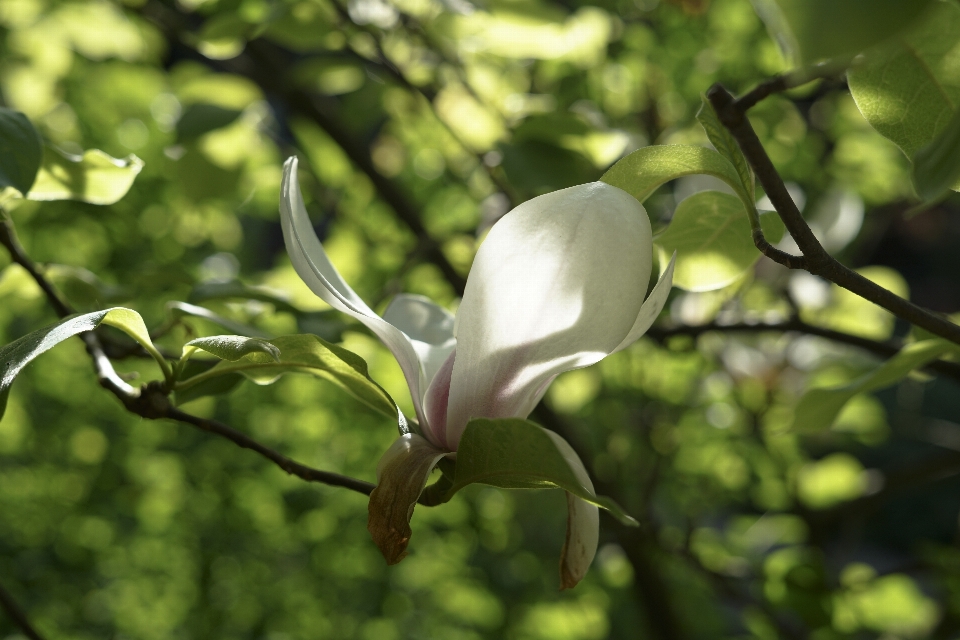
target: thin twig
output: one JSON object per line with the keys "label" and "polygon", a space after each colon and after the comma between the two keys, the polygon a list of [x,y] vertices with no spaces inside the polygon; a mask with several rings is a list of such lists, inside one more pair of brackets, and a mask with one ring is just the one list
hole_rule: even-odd
{"label": "thin twig", "polygon": [[44,640],[44,637],[33,627],[24,611],[4,587],[0,584],[0,606],[7,614],[16,626],[31,640]]}
{"label": "thin twig", "polygon": [[[119,377],[105,353],[98,336],[93,332],[84,332],[78,336],[85,344],[92,361],[96,375],[101,386],[112,393],[130,412],[148,419],[169,419],[181,422],[228,439],[241,447],[253,450],[274,463],[286,472],[307,481],[342,487],[368,495],[372,492],[375,485],[365,481],[303,465],[256,441],[245,434],[221,422],[194,416],[174,407],[168,396],[168,392],[159,381],[151,382],[138,389],[131,386]],[[7,248],[13,261],[24,268],[45,293],[48,301],[61,318],[72,315],[74,311],[62,298],[56,289],[37,268],[18,241],[12,221],[4,219],[0,229],[0,244]]]}
{"label": "thin twig", "polygon": [[[670,327],[652,327],[645,335],[659,342],[674,336],[686,336],[694,338],[709,332],[732,333],[793,332],[821,337],[831,341],[856,347],[884,358],[894,357],[904,345],[895,341],[884,342],[812,325],[795,317],[785,321],[774,323],[742,323],[722,324],[715,321],[704,325],[685,325]],[[927,364],[924,369],[960,381],[960,363],[943,360],[936,360]]]}
{"label": "thin twig", "polygon": [[[792,269],[802,269],[824,278],[881,307],[909,322],[949,341],[960,344],[960,327],[935,313],[916,305],[871,281],[840,263],[825,250],[806,223],[746,116],[745,108],[719,83],[710,88],[707,95],[720,120],[737,141],[741,149],[775,208],[803,255],[790,261],[765,251],[766,255]],[[761,232],[754,234],[755,243],[763,251],[760,240],[768,246]]]}

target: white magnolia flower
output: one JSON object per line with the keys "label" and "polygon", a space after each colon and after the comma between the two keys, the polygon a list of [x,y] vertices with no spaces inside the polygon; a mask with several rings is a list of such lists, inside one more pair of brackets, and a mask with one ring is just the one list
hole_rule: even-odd
{"label": "white magnolia flower", "polygon": [[[398,294],[381,317],[361,300],[331,264],[310,223],[299,189],[296,158],[290,158],[284,165],[280,207],[286,249],[298,274],[319,298],[366,325],[394,354],[410,388],[420,432],[404,434],[390,447],[377,466],[378,486],[370,500],[370,530],[390,564],[403,558],[410,534],[408,520],[433,468],[443,456],[454,456],[468,421],[474,418],[527,418],[558,374],[590,365],[632,344],[647,331],[664,306],[672,281],[673,261],[645,301],[652,261],[652,244],[649,220],[639,201],[620,189],[597,181],[536,197],[509,212],[494,225],[476,255],[456,317],[421,296]],[[597,507],[568,493],[568,533],[561,560],[562,587],[574,586],[585,574],[597,550],[599,519]],[[594,488],[581,461],[562,437],[548,432],[583,486],[592,494]]]}

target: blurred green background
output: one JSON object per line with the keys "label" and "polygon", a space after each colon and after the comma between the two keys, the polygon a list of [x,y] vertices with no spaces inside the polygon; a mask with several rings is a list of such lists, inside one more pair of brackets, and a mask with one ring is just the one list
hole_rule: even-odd
{"label": "blurred green background", "polygon": [[[810,336],[757,331],[666,336],[662,329],[601,364],[557,379],[535,419],[564,426],[599,484],[642,520],[641,530],[624,530],[602,515],[600,549],[588,577],[574,590],[558,593],[557,563],[566,514],[560,491],[510,492],[473,485],[441,508],[417,508],[410,556],[387,568],[366,531],[366,496],[291,478],[253,453],[185,425],[137,419],[99,388],[78,339],[37,359],[17,381],[0,428],[0,579],[49,639],[508,639],[589,640],[608,638],[955,638],[960,632],[960,392],[957,382],[918,374],[883,392],[857,397],[831,430],[808,435],[791,430],[793,408],[803,389],[848,381],[877,364],[866,352]],[[748,0],[252,0],[106,1],[0,0],[0,90],[5,106],[27,113],[48,143],[72,154],[95,147],[118,158],[134,153],[146,163],[129,194],[113,206],[22,201],[9,207],[26,248],[80,310],[122,303],[168,331],[159,343],[175,352],[188,337],[223,333],[204,319],[171,317],[167,301],[189,301],[270,335],[313,331],[364,356],[375,378],[412,414],[404,379],[389,353],[361,327],[332,313],[301,284],[285,255],[277,210],[281,163],[300,153],[306,205],[333,261],[362,297],[380,310],[397,291],[423,293],[452,309],[483,231],[514,204],[549,191],[594,180],[621,155],[649,144],[707,144],[695,116],[703,92],[718,80],[737,93],[788,67]],[[764,101],[751,113],[755,128],[802,209],[841,260],[937,312],[960,312],[960,202],[955,195],[920,215],[904,216],[913,204],[908,160],[865,122],[841,80],[828,80]],[[290,376],[267,388],[246,383],[231,395],[188,402],[184,410],[222,420],[303,463],[373,481],[377,459],[395,437],[395,426],[320,379]],[[813,278],[763,262],[733,285],[707,293],[675,291],[659,326],[691,327],[712,321],[776,322],[796,304],[807,321],[881,341],[909,330],[869,304]],[[36,285],[0,251],[0,344],[56,320]],[[705,178],[683,178],[661,188],[646,204],[656,229],[686,196],[717,185]],[[124,358],[116,367],[140,382],[159,376],[152,362]],[[236,281],[269,288],[291,304],[225,286]],[[0,616],[0,638],[19,638],[11,621]]]}

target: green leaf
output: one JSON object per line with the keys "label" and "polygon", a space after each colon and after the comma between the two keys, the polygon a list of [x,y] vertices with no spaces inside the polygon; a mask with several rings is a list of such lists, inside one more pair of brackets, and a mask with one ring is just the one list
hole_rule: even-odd
{"label": "green leaf", "polygon": [[893,385],[912,371],[934,360],[947,353],[960,353],[959,347],[941,339],[934,339],[908,344],[896,355],[874,370],[845,385],[834,388],[808,390],[800,400],[795,410],[793,429],[800,431],[815,431],[829,429],[842,409],[855,395],[880,389]]}
{"label": "green leaf", "polygon": [[125,308],[119,307],[85,314],[69,318],[49,327],[35,331],[15,341],[0,348],[0,418],[4,413],[10,388],[14,380],[23,368],[38,356],[71,337],[84,332],[95,330],[101,323],[113,326],[127,333],[147,349],[155,351],[142,319],[136,312]]}
{"label": "green leaf", "polygon": [[251,353],[264,353],[270,356],[276,362],[280,362],[280,351],[273,344],[258,338],[251,338],[235,335],[222,335],[194,339],[184,345],[181,361],[184,361],[197,350],[202,350],[223,360],[236,361]]}
{"label": "green leaf", "polygon": [[268,287],[251,285],[246,284],[238,280],[223,282],[208,282],[199,284],[193,288],[188,297],[188,302],[197,303],[213,299],[237,299],[256,300],[272,304],[278,310],[293,313],[301,313],[298,309],[291,304],[283,292]]}
{"label": "green leaf", "polygon": [[[180,405],[203,397],[229,394],[246,379],[241,373],[233,374],[221,375],[209,378],[186,389],[176,390],[174,394],[175,404]],[[182,362],[178,374],[178,379],[185,379],[199,375],[208,371],[219,363],[219,361],[209,360],[190,359]]]}
{"label": "green leaf", "polygon": [[774,38],[797,64],[802,65],[830,58],[851,57],[891,37],[919,16],[929,5],[934,4],[933,0],[754,0],[755,7]]}
{"label": "green leaf", "polygon": [[354,353],[325,341],[311,333],[278,337],[267,342],[279,350],[279,360],[275,359],[275,353],[258,351],[250,353],[234,361],[224,361],[204,373],[182,381],[176,385],[177,391],[189,389],[195,385],[218,376],[239,373],[259,384],[270,384],[286,373],[307,373],[323,378],[335,384],[369,406],[394,419],[398,418],[398,409],[390,396],[370,378],[365,361]]}
{"label": "green leaf", "polygon": [[72,265],[52,264],[46,264],[43,272],[67,298],[83,307],[92,308],[102,307],[106,303],[116,303],[131,298],[131,291],[124,287],[111,285],[104,282],[94,273],[82,267]]}
{"label": "green leaf", "polygon": [[10,186],[16,189],[22,194],[26,194],[34,183],[40,166],[42,154],[42,141],[38,132],[24,114],[10,109],[0,107],[0,189]]}
{"label": "green leaf", "polygon": [[731,163],[736,170],[745,189],[750,196],[751,200],[755,200],[755,179],[751,168],[733,137],[720,121],[713,107],[706,97],[702,95],[702,103],[696,117],[705,131],[710,141],[719,153]]}
{"label": "green leaf", "polygon": [[227,329],[235,334],[250,337],[269,338],[269,334],[250,326],[223,317],[206,308],[179,301],[172,301],[167,303],[166,307],[172,317],[177,318],[188,316],[201,318]]}
{"label": "green leaf", "polygon": [[893,141],[911,158],[946,128],[960,105],[960,66],[956,62],[956,49],[960,41],[960,6],[947,2],[937,2],[920,22],[888,44],[869,53],[863,62],[848,71],[848,80],[851,93],[863,116],[879,133]]}
{"label": "green leaf", "polygon": [[124,159],[116,159],[97,149],[88,150],[81,156],[75,156],[48,148],[44,152],[42,165],[32,188],[26,198],[39,201],[74,200],[101,205],[113,204],[122,198],[129,190],[143,166],[142,160],[132,154]]}
{"label": "green leaf", "polygon": [[176,125],[177,143],[180,144],[194,140],[209,132],[225,127],[235,122],[243,112],[239,110],[226,108],[211,104],[198,103],[187,106]]}
{"label": "green leaf", "polygon": [[[744,211],[743,203],[735,196],[715,191],[703,191],[684,199],[678,206],[669,227],[653,239],[659,248],[661,262],[665,263],[673,252],[678,252],[673,281],[674,286],[690,291],[699,292],[716,290],[732,284],[757,262],[762,255],[754,245],[749,221]],[[784,233],[784,227],[776,213],[761,216],[761,224],[769,242],[778,242]]]}
{"label": "green leaf", "polygon": [[753,197],[748,193],[735,167],[718,152],[706,147],[690,145],[656,145],[642,148],[622,158],[603,175],[600,180],[628,192],[642,202],[664,183],[687,175],[704,174],[719,178],[731,186],[744,202],[745,206],[754,207]]}
{"label": "green leaf", "polygon": [[120,329],[136,340],[157,362],[164,374],[165,379],[171,384],[173,380],[172,368],[163,356],[156,348],[151,339],[147,328],[141,316],[135,311],[122,307],[118,307],[111,310],[104,317],[101,323]]}
{"label": "green leaf", "polygon": [[960,109],[958,109],[948,125],[932,142],[918,150],[913,159],[913,180],[918,194],[924,201],[933,201],[952,188],[960,190]]}
{"label": "green leaf", "polygon": [[469,422],[459,442],[454,482],[446,496],[448,500],[455,492],[472,483],[480,483],[503,488],[561,488],[582,499],[608,510],[623,523],[637,525],[636,521],[610,498],[598,496],[577,477],[575,466],[583,467],[576,455],[562,439],[534,423],[523,419],[474,419]]}

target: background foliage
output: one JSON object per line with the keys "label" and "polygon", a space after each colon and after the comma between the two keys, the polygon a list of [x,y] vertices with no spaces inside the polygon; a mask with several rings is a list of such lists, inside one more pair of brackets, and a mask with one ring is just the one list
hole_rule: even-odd
{"label": "background foliage", "polygon": [[[417,508],[410,557],[388,569],[366,532],[366,497],[290,477],[257,455],[187,425],[140,420],[99,388],[79,340],[68,341],[31,364],[17,380],[0,427],[0,580],[50,638],[513,638],[518,639],[955,637],[960,630],[960,423],[958,380],[918,372],[877,393],[856,395],[834,424],[806,428],[793,411],[806,389],[845,383],[878,366],[875,354],[823,337],[756,327],[790,318],[879,342],[906,338],[911,327],[834,284],[729,250],[711,253],[713,235],[681,235],[668,221],[708,209],[718,216],[737,203],[718,180],[690,175],[663,185],[645,202],[663,246],[693,256],[657,329],[631,349],[557,380],[535,419],[570,436],[602,489],[643,520],[640,530],[625,529],[604,515],[598,559],[581,586],[558,594],[556,568],[565,512],[559,491],[511,492],[473,485],[441,508]],[[649,144],[708,144],[697,115],[702,93],[718,80],[737,93],[791,67],[747,0],[487,0],[271,0],[96,1],[0,0],[0,85],[4,104],[29,116],[47,144],[45,166],[90,149],[144,164],[130,191],[116,203],[10,200],[6,204],[28,251],[78,310],[134,307],[171,353],[191,338],[225,332],[189,302],[216,313],[229,331],[262,337],[312,331],[363,356],[376,380],[411,414],[405,383],[393,359],[365,330],[328,311],[300,282],[286,258],[276,210],[283,158],[299,152],[307,206],[333,261],[364,299],[381,307],[396,291],[422,293],[452,308],[483,231],[513,205],[541,193],[597,179],[620,156]],[[914,90],[940,89],[941,110],[918,115],[929,135],[896,127],[897,91],[852,96],[844,80],[828,79],[768,98],[750,112],[757,133],[824,247],[865,276],[938,312],[960,312],[960,202],[954,194],[917,212],[910,160],[956,110],[960,81],[948,74]],[[194,398],[183,409],[222,420],[306,464],[370,480],[396,426],[329,383],[307,376],[286,376],[270,387],[244,383],[231,395]],[[0,345],[56,320],[35,283],[0,251]],[[871,88],[871,76],[904,62],[894,53],[849,75],[849,89]],[[151,359],[125,358],[117,369],[140,381],[161,377]],[[915,38],[941,60],[957,60],[954,38]],[[800,56],[843,53],[808,38]],[[954,2],[931,2],[948,17],[960,11]],[[0,618],[0,636],[17,636],[11,621]]]}

